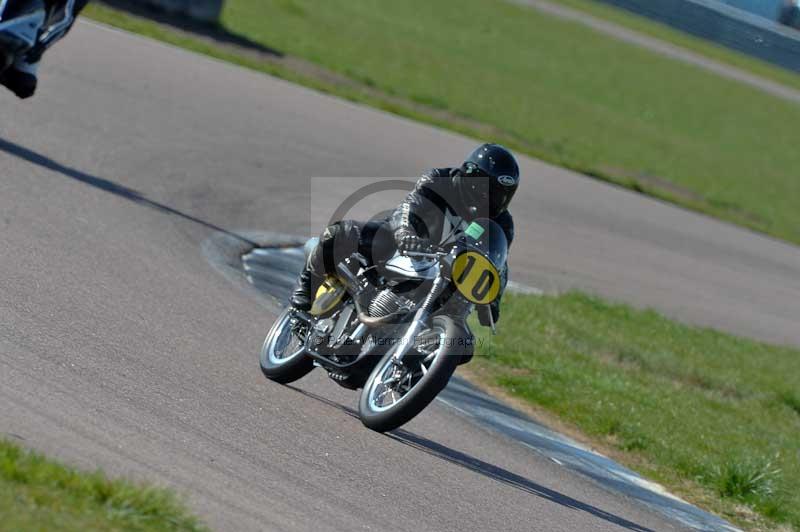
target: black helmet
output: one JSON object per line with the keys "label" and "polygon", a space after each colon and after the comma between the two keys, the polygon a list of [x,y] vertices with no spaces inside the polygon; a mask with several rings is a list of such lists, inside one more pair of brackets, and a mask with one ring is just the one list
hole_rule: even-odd
{"label": "black helmet", "polygon": [[506,210],[519,184],[520,175],[518,163],[510,151],[498,144],[483,144],[473,151],[455,174],[453,178],[453,184],[464,207],[472,213],[472,217],[488,217],[493,218]]}

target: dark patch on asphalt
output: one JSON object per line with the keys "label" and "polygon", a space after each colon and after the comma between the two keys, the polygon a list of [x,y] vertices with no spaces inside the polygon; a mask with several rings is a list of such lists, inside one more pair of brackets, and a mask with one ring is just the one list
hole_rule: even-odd
{"label": "dark patch on asphalt", "polygon": [[243,270],[249,282],[255,287],[261,291],[269,294],[277,299],[285,301],[288,297],[304,264],[304,255],[302,247],[277,247],[273,248],[256,248],[242,256]]}
{"label": "dark patch on asphalt", "polygon": [[[301,250],[305,239],[300,237],[268,232],[243,230],[235,233],[225,232],[214,233],[202,243],[202,249],[204,256],[215,269],[233,283],[251,293],[256,294],[263,303],[273,309],[285,305],[294,280],[289,275],[296,277],[302,267],[302,252],[297,253],[290,250]],[[278,264],[282,265],[283,269],[277,268]],[[275,266],[271,266],[273,257]],[[288,251],[283,258],[284,250]]]}
{"label": "dark patch on asphalt", "polygon": [[6,153],[42,167],[82,183],[115,195],[141,205],[181,218],[236,239],[240,240],[251,246],[258,246],[257,242],[250,240],[244,236],[233,232],[164,204],[148,198],[140,192],[105,178],[93,175],[80,170],[62,164],[46,156],[7,140],[0,137],[0,150]]}

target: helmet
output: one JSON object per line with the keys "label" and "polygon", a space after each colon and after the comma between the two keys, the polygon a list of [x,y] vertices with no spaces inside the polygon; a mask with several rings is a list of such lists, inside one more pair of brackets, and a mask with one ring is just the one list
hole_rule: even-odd
{"label": "helmet", "polygon": [[510,151],[498,144],[483,144],[473,151],[454,175],[453,180],[454,187],[465,210],[472,213],[472,217],[488,217],[493,218],[505,211],[518,187],[520,176],[518,163]]}

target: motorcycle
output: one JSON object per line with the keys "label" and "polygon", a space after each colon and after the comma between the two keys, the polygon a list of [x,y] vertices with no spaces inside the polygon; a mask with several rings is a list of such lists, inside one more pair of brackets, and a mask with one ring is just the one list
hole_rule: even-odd
{"label": "motorcycle", "polygon": [[56,5],[52,2],[46,2],[42,0],[0,0],[0,77],[18,59],[23,57],[37,48],[44,48],[51,42],[67,30],[73,21],[72,15],[75,0],[69,0],[63,5]]}
{"label": "motorcycle", "polygon": [[[289,307],[280,314],[267,335],[260,353],[261,370],[268,379],[285,384],[298,380],[317,367],[323,368],[335,382],[348,389],[361,390],[358,409],[360,419],[366,427],[379,432],[390,431],[406,423],[422,411],[447,384],[457,366],[470,360],[473,355],[474,339],[466,318],[477,309],[480,324],[495,329],[490,304],[500,297],[504,282],[501,272],[507,257],[507,241],[501,228],[490,219],[477,219],[469,225],[462,237],[445,247],[437,246],[423,252],[396,253],[389,259],[373,266],[358,252],[338,263],[335,276],[327,276],[317,291],[310,311],[306,312]],[[313,249],[314,241],[306,245],[306,253]]]}

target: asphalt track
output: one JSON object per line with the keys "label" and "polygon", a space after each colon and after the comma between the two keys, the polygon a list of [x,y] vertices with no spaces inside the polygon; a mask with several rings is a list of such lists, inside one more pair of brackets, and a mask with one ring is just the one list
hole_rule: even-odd
{"label": "asphalt track", "polygon": [[[695,530],[735,531],[731,524],[667,493],[664,489],[612,460],[563,435],[559,434],[486,394],[455,375],[437,398],[438,404],[444,404],[456,415],[465,417],[474,423],[502,436],[512,439],[560,465],[584,476],[614,492],[635,500],[673,521]],[[296,278],[304,263],[303,246],[290,246],[292,238],[286,235],[276,235],[268,233],[248,233],[246,235],[264,244],[241,256],[242,242],[224,234],[217,233],[204,243],[204,251],[212,264],[222,273],[238,283],[245,276],[249,285],[270,301],[284,302],[294,287]],[[451,449],[439,447],[436,443],[403,430],[396,430],[389,436],[436,453],[443,458],[492,476],[499,481],[509,483],[544,496],[554,495],[544,488],[507,470],[499,469]],[[519,291],[522,287],[510,285],[508,289]],[[575,507],[580,507],[581,501],[570,501]],[[354,411],[344,408],[349,415],[356,415]]]}
{"label": "asphalt track", "polygon": [[[187,495],[193,508],[215,528],[226,530],[537,530],[676,529],[675,525],[637,504],[437,405],[404,427],[414,443],[369,432],[345,410],[356,398],[316,373],[293,389],[267,383],[257,369],[256,354],[275,309],[212,268],[201,250],[210,235],[256,228],[294,234],[310,233],[311,176],[412,176],[425,167],[462,158],[474,141],[304,90],[293,85],[119,32],[83,23],[46,58],[42,89],[35,100],[22,103],[3,93],[0,103],[0,433],[75,464],[164,483]],[[797,328],[800,254],[796,248],[523,158],[527,182],[516,203],[517,239],[512,255],[513,277],[547,289],[585,288],[694,321],[783,342],[800,344]]]}

